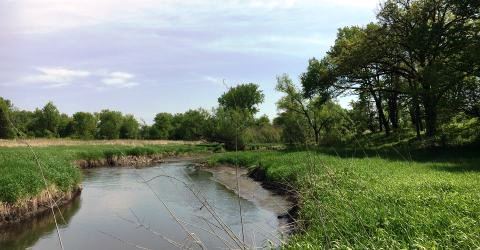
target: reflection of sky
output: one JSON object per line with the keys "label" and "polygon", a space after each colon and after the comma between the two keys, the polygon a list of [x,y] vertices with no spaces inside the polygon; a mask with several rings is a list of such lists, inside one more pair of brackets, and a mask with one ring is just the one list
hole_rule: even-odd
{"label": "reflection of sky", "polygon": [[63,112],[71,113],[79,110],[97,111],[103,108],[110,108],[133,114],[150,122],[156,112],[182,112],[190,108],[215,106],[217,97],[223,92],[222,79],[226,79],[228,83],[255,82],[260,84],[266,95],[266,101],[260,112],[273,116],[276,112],[275,102],[280,96],[274,90],[276,74],[288,73],[295,79],[305,69],[309,57],[322,57],[334,40],[337,28],[347,25],[362,24],[373,21],[378,0],[341,0],[337,1],[317,0],[190,0],[184,1],[162,0],[73,0],[69,1],[57,0],[2,0],[0,6],[0,95],[10,99],[19,107],[33,109],[52,99]]}

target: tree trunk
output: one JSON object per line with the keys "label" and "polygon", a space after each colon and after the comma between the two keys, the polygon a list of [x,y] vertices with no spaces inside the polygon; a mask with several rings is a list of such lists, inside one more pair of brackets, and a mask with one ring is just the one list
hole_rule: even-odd
{"label": "tree trunk", "polygon": [[370,91],[370,92],[375,102],[375,103],[379,117],[380,125],[380,129],[382,128],[382,124],[385,129],[386,136],[389,136],[390,134],[390,128],[388,120],[387,120],[383,110],[383,107],[381,97],[376,95],[375,91],[371,90]]}
{"label": "tree trunk", "polygon": [[424,106],[425,110],[426,133],[427,137],[431,137],[435,136],[436,132],[437,118],[437,108],[436,103],[434,99],[430,97],[426,97],[425,100]]}
{"label": "tree trunk", "polygon": [[320,135],[320,131],[317,131],[317,129],[314,129],[315,142],[318,147],[319,145]]}
{"label": "tree trunk", "polygon": [[393,93],[389,96],[388,101],[388,103],[389,119],[392,125],[392,128],[395,130],[399,128],[398,115],[398,95],[397,93]]}

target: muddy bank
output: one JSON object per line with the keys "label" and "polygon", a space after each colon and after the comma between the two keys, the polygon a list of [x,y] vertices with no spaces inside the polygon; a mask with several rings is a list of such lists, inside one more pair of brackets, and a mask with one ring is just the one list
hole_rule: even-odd
{"label": "muddy bank", "polygon": [[180,161],[190,161],[202,159],[206,154],[180,154],[173,152],[172,153],[168,153],[152,155],[148,155],[134,156],[135,155],[117,156],[109,157],[105,159],[84,159],[74,161],[75,165],[82,169],[86,169],[102,167],[145,167],[167,162]]}
{"label": "muddy bank", "polygon": [[38,215],[51,212],[52,200],[55,207],[59,207],[69,203],[80,194],[82,189],[81,186],[77,186],[72,190],[68,192],[59,191],[56,187],[50,187],[46,190],[43,191],[38,195],[32,198],[21,200],[13,204],[4,203],[0,202],[0,228],[16,223],[22,222],[33,218]]}
{"label": "muddy bank", "polygon": [[290,232],[294,232],[296,227],[294,222],[298,215],[298,199],[296,193],[290,188],[285,185],[279,183],[271,182],[266,179],[265,171],[259,167],[254,168],[250,170],[242,167],[237,168],[231,165],[222,165],[211,167],[204,164],[197,164],[198,167],[213,174],[213,178],[217,181],[238,194],[237,190],[237,174],[238,176],[238,185],[240,190],[239,194],[242,198],[247,199],[257,204],[258,206],[266,208],[277,213],[279,219],[283,219],[282,224],[290,226]]}

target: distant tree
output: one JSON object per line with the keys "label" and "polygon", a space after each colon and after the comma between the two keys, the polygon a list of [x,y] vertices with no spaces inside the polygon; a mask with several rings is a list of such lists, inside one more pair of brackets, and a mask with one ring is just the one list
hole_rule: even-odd
{"label": "distant tree", "polygon": [[60,113],[57,108],[52,102],[48,102],[42,109],[36,109],[33,115],[33,120],[30,126],[30,130],[38,137],[58,137],[58,130],[60,122],[61,117]]}
{"label": "distant tree", "polygon": [[213,141],[217,142],[224,143],[226,150],[242,150],[246,147],[244,133],[247,128],[254,122],[253,117],[250,112],[246,109],[240,110],[229,109],[225,109],[220,107],[215,111],[215,115],[209,119],[207,127],[207,136],[209,141]]}
{"label": "distant tree", "polygon": [[9,115],[10,117],[11,102],[8,100],[4,99],[0,97],[0,138],[5,139],[12,138],[14,135],[12,127],[10,123],[10,120]]}
{"label": "distant tree", "polygon": [[59,136],[63,138],[72,136],[74,134],[74,130],[73,121],[72,117],[71,117],[66,114],[61,114],[60,116],[58,128],[58,132]]}
{"label": "distant tree", "polygon": [[33,122],[34,118],[34,113],[30,111],[22,110],[20,110],[16,108],[14,108],[10,113],[10,119],[15,126],[18,131],[19,132],[24,136],[34,136],[34,132],[29,129],[32,127],[31,124]]}
{"label": "distant tree", "polygon": [[258,105],[264,101],[264,95],[257,84],[251,83],[246,84],[241,84],[235,87],[231,88],[218,99],[220,106],[225,109],[234,109],[247,110],[251,113],[254,114],[258,112]]}
{"label": "distant tree", "polygon": [[281,113],[279,115],[274,121],[275,125],[282,128],[281,137],[282,141],[286,144],[290,146],[303,146],[307,144],[309,127],[302,115],[293,111],[289,110]]}
{"label": "distant tree", "polygon": [[205,129],[207,120],[209,117],[209,113],[205,110],[200,109],[196,110],[189,110],[182,114],[178,114],[173,117],[173,122],[174,131],[171,137],[172,139],[185,140],[197,140],[201,139],[205,137]]}
{"label": "distant tree", "polygon": [[99,120],[97,132],[97,138],[102,139],[118,139],[120,136],[120,129],[122,125],[123,117],[121,112],[115,111],[105,110],[103,110],[98,114]]}
{"label": "distant tree", "polygon": [[133,115],[126,115],[123,119],[122,125],[120,129],[120,138],[125,139],[134,139],[138,138],[139,134],[139,127],[140,125]]}
{"label": "distant tree", "polygon": [[155,116],[154,121],[154,123],[151,128],[150,131],[150,135],[152,139],[168,139],[171,135],[173,131],[174,128],[172,122],[173,124],[173,115],[169,113],[159,113]]}
{"label": "distant tree", "polygon": [[78,112],[73,115],[73,128],[74,136],[81,139],[93,139],[95,136],[97,124],[97,119],[93,114],[86,112]]}
{"label": "distant tree", "polygon": [[256,119],[255,120],[255,125],[258,126],[265,126],[270,124],[270,120],[267,115],[264,115]]}

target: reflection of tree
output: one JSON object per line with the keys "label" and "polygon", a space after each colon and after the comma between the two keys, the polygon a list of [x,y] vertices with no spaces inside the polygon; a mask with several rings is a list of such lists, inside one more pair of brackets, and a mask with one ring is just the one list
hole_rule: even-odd
{"label": "reflection of tree", "polygon": [[[6,227],[0,230],[0,249],[25,249],[31,246],[43,236],[55,231],[55,223],[51,213],[46,212],[24,222]],[[59,225],[67,225],[71,219],[79,210],[81,206],[81,200],[79,195],[72,202],[61,207],[60,209],[62,216],[58,216],[58,210],[56,210]]]}

